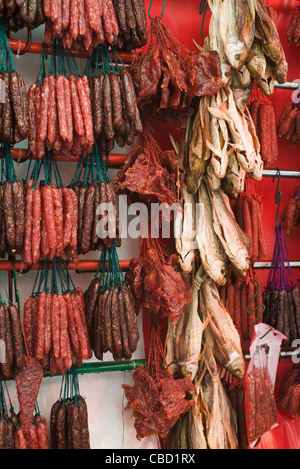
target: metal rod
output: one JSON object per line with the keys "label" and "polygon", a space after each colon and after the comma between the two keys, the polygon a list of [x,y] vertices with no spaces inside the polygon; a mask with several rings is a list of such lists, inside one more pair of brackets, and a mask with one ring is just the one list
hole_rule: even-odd
{"label": "metal rod", "polygon": [[[12,159],[18,163],[22,163],[27,161],[30,159],[35,160],[37,159],[36,155],[32,155],[27,149],[19,149],[13,148],[15,149],[11,149]],[[123,165],[127,156],[126,154],[111,153],[109,156],[109,167],[119,167]],[[79,161],[79,157],[66,158],[59,156],[54,156],[54,160],[58,162],[75,163]],[[107,160],[106,155],[103,155],[103,159],[106,164]]]}
{"label": "metal rod", "polygon": [[[299,358],[300,352],[300,350],[298,349],[297,349],[293,351],[282,351],[280,354],[280,358]],[[245,360],[250,360],[251,358],[252,357],[248,354],[247,354],[244,356]]]}
{"label": "metal rod", "polygon": [[[109,372],[126,371],[131,371],[135,370],[139,366],[147,366],[147,360],[143,359],[138,360],[134,360],[121,362],[105,362],[85,363],[78,367],[78,374],[92,374]],[[45,378],[52,377],[51,372],[47,372],[43,374]],[[59,374],[55,376],[60,376]]]}
{"label": "metal rod", "polygon": [[[270,269],[272,265],[273,264],[269,261],[265,261],[267,262],[258,262],[253,265],[253,268],[259,270]],[[287,267],[289,266],[292,268],[300,268],[300,261],[289,261],[289,263],[285,263],[286,268]]]}
{"label": "metal rod", "polygon": [[[36,42],[31,42],[30,46],[28,47],[27,41],[23,40],[8,38],[10,46],[12,52],[15,52],[21,54],[27,47],[26,53],[30,53],[40,55],[42,52],[42,43]],[[136,55],[134,52],[120,52],[119,55],[120,59],[122,60],[124,64],[132,64],[133,60]],[[79,52],[75,50],[72,50],[72,55],[76,58],[88,58],[88,54]],[[52,53],[52,45],[44,47],[44,52],[48,55]]]}
{"label": "metal rod", "polygon": [[[280,168],[280,176],[286,178],[300,178],[300,171],[292,170],[281,170]],[[263,170],[263,176],[266,177],[276,177],[278,173],[277,169],[266,169],[268,170]]]}
{"label": "metal rod", "polygon": [[278,84],[280,83],[275,82],[274,86],[276,89],[293,90],[298,90],[296,89],[300,88],[300,82],[287,82],[283,84]]}

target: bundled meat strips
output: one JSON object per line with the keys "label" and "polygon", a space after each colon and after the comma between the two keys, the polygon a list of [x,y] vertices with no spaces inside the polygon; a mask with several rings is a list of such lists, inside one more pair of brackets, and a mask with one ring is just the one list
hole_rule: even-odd
{"label": "bundled meat strips", "polygon": [[16,70],[0,72],[0,78],[3,85],[3,91],[4,95],[0,105],[1,122],[0,129],[0,138],[9,144],[13,145],[27,139],[29,132],[28,107],[27,93],[25,83],[23,78]]}
{"label": "bundled meat strips", "polygon": [[[29,148],[31,153],[39,159],[44,157],[46,150],[52,150],[55,154],[65,158],[78,157],[83,153],[87,154],[91,152],[94,144],[94,139],[93,122],[90,91],[88,80],[86,76],[81,76],[76,72],[72,73],[67,76],[63,74],[54,75],[51,69],[41,84],[37,81],[28,89],[29,120],[30,124],[29,141]],[[68,62],[70,65],[70,59],[68,58]],[[61,61],[63,56],[61,52]]]}
{"label": "bundled meat strips", "polygon": [[131,286],[138,308],[142,308],[150,313],[160,313],[162,316],[169,317],[175,324],[183,314],[185,306],[191,303],[193,299],[190,285],[182,276],[178,269],[177,256],[171,256],[167,261],[156,239],[149,238],[142,240],[138,259],[132,259],[129,266],[129,270],[126,274],[126,279]]}
{"label": "bundled meat strips", "polygon": [[2,346],[1,350],[0,379],[10,380],[17,371],[21,369],[24,363],[23,342],[20,320],[17,308],[12,304],[7,304],[0,302],[0,339]]}
{"label": "bundled meat strips", "polygon": [[151,131],[145,127],[143,134],[139,135],[136,144],[126,159],[125,164],[114,179],[115,193],[127,195],[129,204],[131,204],[137,201],[146,203],[157,202],[169,205],[180,203],[179,198],[180,196],[177,182],[183,182],[179,174],[179,165],[174,151],[162,151],[155,139]]}
{"label": "bundled meat strips", "polygon": [[56,257],[69,258],[76,262],[78,261],[77,252],[78,208],[78,202],[76,194],[72,189],[64,187],[58,187],[54,184],[44,184],[37,182],[33,179],[29,179],[26,183],[25,188],[26,207],[25,218],[25,224],[24,247],[22,255],[25,264],[29,265],[38,263],[40,259],[45,260],[52,260]]}
{"label": "bundled meat strips", "polygon": [[158,328],[152,324],[150,338],[150,349],[147,367],[139,366],[133,375],[134,386],[123,385],[125,396],[128,402],[126,409],[132,409],[132,415],[134,418],[134,426],[136,430],[136,436],[138,440],[155,435],[161,438],[165,438],[179,419],[181,415],[185,413],[196,404],[192,396],[196,392],[193,384],[190,378],[186,378],[174,380],[171,374],[164,366],[164,362],[163,348],[159,336]]}
{"label": "bundled meat strips", "polygon": [[278,403],[278,410],[281,412],[288,412],[293,418],[300,414],[300,369],[299,365],[296,365],[286,373],[280,385],[280,399]]}
{"label": "bundled meat strips", "polygon": [[130,73],[125,66],[117,69],[110,67],[106,70],[102,67],[99,75],[96,70],[90,81],[91,97],[95,139],[100,147],[104,151],[109,152],[114,148],[115,142],[122,148],[126,145],[132,145],[137,135],[143,132],[143,127],[137,103],[134,86]]}
{"label": "bundled meat strips", "polygon": [[281,116],[277,125],[277,134],[279,138],[284,138],[290,142],[292,146],[296,145],[300,140],[300,110],[299,105],[294,104],[290,104],[285,106],[282,112]]}
{"label": "bundled meat strips", "polygon": [[5,24],[7,29],[11,31],[16,32],[26,27],[32,29],[38,28],[40,25],[44,24],[45,20],[44,12],[43,7],[43,0],[3,0],[0,4],[0,18],[5,20]]}
{"label": "bundled meat strips", "polygon": [[287,234],[290,234],[299,229],[300,225],[300,187],[298,187],[294,193],[292,198],[288,202],[283,212],[283,227]]}
{"label": "bundled meat strips", "polygon": [[165,23],[159,16],[151,20],[150,38],[147,46],[142,54],[130,68],[135,86],[140,109],[156,112],[162,118],[168,120],[172,119],[179,126],[185,125],[187,116],[193,113],[192,103],[194,96],[213,95],[218,92],[222,83],[222,76],[219,56],[216,52],[190,53],[185,49],[185,58],[182,54],[184,48],[168,29]]}
{"label": "bundled meat strips", "polygon": [[289,45],[295,44],[297,47],[300,43],[300,10],[296,9],[292,14],[290,18],[287,33],[287,38]]}
{"label": "bundled meat strips", "polygon": [[59,374],[63,375],[74,365],[80,366],[83,359],[90,359],[92,355],[85,316],[85,307],[83,293],[80,288],[72,289],[68,286],[67,292],[60,293],[58,288],[53,286],[51,290],[46,288],[46,283],[44,283],[44,289],[33,293],[31,297],[24,303],[23,328],[29,355],[37,360],[42,364],[44,371],[50,371],[52,375]]}
{"label": "bundled meat strips", "polygon": [[44,13],[46,17],[45,43],[50,45],[53,38],[61,38],[65,48],[72,48],[85,51],[91,54],[94,48],[101,44],[114,45],[129,51],[142,46],[147,42],[147,26],[144,0],[139,0],[135,1],[129,0],[114,1],[112,0],[44,0]]}

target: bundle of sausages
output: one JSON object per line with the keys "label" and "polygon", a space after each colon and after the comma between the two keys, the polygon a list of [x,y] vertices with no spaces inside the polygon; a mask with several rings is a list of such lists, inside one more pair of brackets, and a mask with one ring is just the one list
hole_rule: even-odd
{"label": "bundle of sausages", "polygon": [[66,1],[58,0],[44,0],[44,13],[47,19],[44,39],[46,44],[51,44],[53,38],[61,38],[65,48],[77,47],[82,48],[89,53],[93,52],[93,48],[100,44],[108,43],[113,45],[119,33],[119,28],[112,0],[70,0]]}
{"label": "bundle of sausages", "polygon": [[[102,155],[95,146],[92,154],[84,159],[81,158],[77,166],[76,172],[70,186],[77,196],[78,204],[77,209],[78,215],[77,250],[77,255],[81,254],[84,255],[91,251],[102,251],[105,247],[110,248],[115,240],[118,247],[121,245],[118,201],[114,189],[113,182],[109,179]],[[84,176],[82,180],[75,176],[84,169]]]}
{"label": "bundle of sausages", "polygon": [[[236,220],[241,228],[251,240],[251,244],[249,250],[249,255],[252,265],[257,262],[264,260],[268,257],[268,247],[266,239],[263,221],[263,204],[260,198],[252,192],[248,192],[247,187],[245,193],[241,194],[239,198],[231,201]],[[247,177],[246,186],[251,183]]]}
{"label": "bundle of sausages", "polygon": [[[77,255],[84,255],[91,251],[101,251],[106,247],[110,247],[116,239],[118,248],[121,244],[119,229],[119,215],[116,196],[114,190],[113,185],[111,181],[103,181],[100,183],[91,183],[90,185],[76,184],[72,187],[77,196],[78,204],[77,210],[78,212],[78,232],[77,237],[78,241],[76,247]],[[103,229],[98,225],[106,215],[110,218]],[[103,210],[103,214],[99,214],[99,206],[101,211]]]}
{"label": "bundle of sausages", "polygon": [[247,280],[236,279],[234,283],[229,279],[226,285],[219,288],[220,298],[230,315],[238,331],[241,338],[243,351],[249,350],[249,342],[251,338],[253,325],[262,322],[263,302],[261,289],[258,281],[253,276],[247,275]]}
{"label": "bundle of sausages", "polygon": [[70,0],[66,1],[62,0],[44,0],[44,13],[47,18],[46,22],[45,39],[45,44],[51,44],[53,38],[61,37],[64,47],[87,51],[88,55],[92,53],[94,48],[101,44],[114,45],[120,49],[131,51],[146,44],[147,40],[147,25],[144,0],[117,0]]}
{"label": "bundle of sausages", "polygon": [[13,145],[27,139],[29,132],[28,107],[27,93],[25,83],[23,77],[17,72],[14,70],[0,73],[0,78],[3,85],[2,93],[4,93],[3,99],[1,99],[0,108],[1,121],[0,132],[0,139],[6,141],[8,144]]}
{"label": "bundle of sausages", "polygon": [[265,306],[263,321],[284,335],[286,339],[283,344],[288,349],[294,346],[293,342],[299,338],[300,330],[300,295],[299,290],[294,280],[290,266],[287,246],[282,225],[281,223],[275,225],[275,242],[272,261],[270,269],[267,284],[263,296],[263,302]]}
{"label": "bundle of sausages", "polygon": [[82,289],[77,288],[64,293],[58,293],[55,289],[50,292],[46,290],[31,296],[24,304],[23,327],[27,347],[29,355],[40,361],[43,366],[44,371],[50,371],[52,375],[60,374],[63,375],[74,365],[80,366],[83,359],[90,359],[92,355],[85,316],[85,306]]}
{"label": "bundle of sausages", "polygon": [[76,77],[73,73],[67,77],[61,74],[56,77],[51,74],[46,76],[41,87],[37,81],[28,89],[29,120],[30,124],[29,141],[29,146],[31,153],[41,159],[45,154],[45,149],[50,150],[52,149],[54,153],[67,158],[72,156],[80,156],[82,152],[87,153],[91,152],[94,142],[93,121],[91,107],[90,90],[88,81],[86,76],[82,76]]}
{"label": "bundle of sausages", "polygon": [[114,9],[119,27],[119,34],[116,40],[116,47],[129,52],[142,47],[147,44],[148,33],[147,28],[147,21],[145,9],[145,4],[144,0],[113,0]]}
{"label": "bundle of sausages", "polygon": [[49,449],[48,440],[48,427],[46,419],[42,415],[38,414],[35,415],[29,430],[26,434],[22,426],[21,417],[13,412],[8,416],[4,413],[2,418],[0,418],[0,449]]}
{"label": "bundle of sausages", "polygon": [[44,450],[49,449],[48,438],[48,426],[45,417],[40,415],[36,415],[30,426],[27,431],[24,430],[21,421],[15,431],[14,445],[14,449],[25,450],[23,449],[40,450]]}
{"label": "bundle of sausages", "polygon": [[5,20],[6,25],[7,29],[16,32],[26,27],[32,29],[36,28],[45,23],[45,18],[43,8],[43,0],[2,0],[0,3],[0,18]]}
{"label": "bundle of sausages", "polygon": [[90,83],[95,138],[103,151],[109,152],[114,148],[115,140],[122,149],[126,145],[132,145],[136,135],[143,132],[143,127],[137,103],[134,86],[131,76],[127,69],[124,67],[115,71],[112,67],[105,71],[102,69],[100,75],[96,74],[91,78]]}
{"label": "bundle of sausages", "polygon": [[294,104],[290,104],[285,106],[282,112],[281,116],[277,125],[277,134],[279,138],[284,138],[291,142],[292,146],[296,145],[300,140],[300,107]]}
{"label": "bundle of sausages", "polygon": [[267,100],[258,88],[254,92],[259,94],[258,99],[253,99],[249,107],[250,112],[254,123],[261,148],[261,154],[265,167],[270,167],[278,160],[278,149],[276,125],[276,120],[274,107],[271,101]]}
{"label": "bundle of sausages", "polygon": [[110,351],[115,361],[119,361],[124,358],[129,360],[136,350],[139,339],[139,333],[137,319],[139,311],[136,306],[131,290],[124,281],[123,274],[120,267],[115,244],[109,249],[105,249],[101,256],[97,273],[84,295],[85,301],[85,309],[87,326],[89,333],[91,345],[95,355],[99,360],[103,360],[103,354]]}
{"label": "bundle of sausages", "polygon": [[296,9],[291,16],[290,19],[288,27],[287,34],[288,44],[290,45],[294,43],[298,46],[300,43],[300,10]]}
{"label": "bundle of sausages", "polygon": [[263,319],[265,323],[270,325],[275,329],[284,334],[288,339],[283,343],[288,349],[293,346],[293,342],[299,339],[300,329],[300,293],[297,285],[290,289],[270,288],[266,288],[263,294],[263,300],[265,307],[264,317]]}
{"label": "bundle of sausages", "polygon": [[11,379],[14,375],[16,371],[22,368],[24,362],[23,345],[23,337],[22,337],[20,320],[17,308],[12,304],[7,305],[7,304],[0,302],[0,340],[2,344],[0,366],[0,379]]}
{"label": "bundle of sausages", "polygon": [[7,252],[11,255],[21,254],[24,246],[25,222],[25,199],[23,183],[20,181],[15,179],[14,181],[8,181],[1,185],[0,186],[0,257],[4,258]]}
{"label": "bundle of sausages", "polygon": [[76,194],[72,189],[64,187],[58,187],[54,184],[47,184],[43,185],[31,178],[26,182],[25,189],[26,206],[25,213],[25,225],[24,248],[22,255],[24,263],[28,265],[38,263],[40,259],[45,260],[53,260],[55,257],[70,258],[77,262],[77,241],[78,219],[78,202]]}
{"label": "bundle of sausages", "polygon": [[287,234],[289,234],[299,229],[300,225],[300,187],[298,187],[294,193],[292,198],[288,202],[283,212],[283,226]]}
{"label": "bundle of sausages", "polygon": [[80,449],[85,450],[90,449],[90,442],[88,422],[88,411],[86,401],[81,396],[77,396],[72,399],[60,400],[52,405],[50,417],[50,433],[51,449],[57,450],[64,449]]}
{"label": "bundle of sausages", "polygon": [[295,365],[292,369],[287,372],[282,381],[280,387],[280,391],[281,397],[278,403],[278,410],[282,412],[288,412],[293,417],[300,414],[300,369],[299,365]]}

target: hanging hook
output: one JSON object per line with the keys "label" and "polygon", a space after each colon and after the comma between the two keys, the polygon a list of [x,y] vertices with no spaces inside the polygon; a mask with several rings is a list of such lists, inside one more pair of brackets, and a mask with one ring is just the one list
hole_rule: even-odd
{"label": "hanging hook", "polygon": [[[148,12],[149,19],[152,20],[151,14],[150,14],[153,2],[153,0],[151,0]],[[161,19],[163,17],[166,5],[166,1],[164,1],[161,15],[160,14]]]}
{"label": "hanging hook", "polygon": [[[276,177],[278,177],[277,187],[275,197],[275,204],[279,205],[278,206],[277,208],[276,219],[276,225],[278,225],[278,218],[281,202],[282,197],[282,193],[283,192],[279,191],[280,181],[281,177],[280,168],[277,168],[277,172],[276,174],[273,178],[273,184],[274,182]],[[283,219],[283,215],[281,217],[280,224],[281,226]]]}
{"label": "hanging hook", "polygon": [[208,6],[208,1],[206,0],[201,0],[199,8],[199,14],[204,16],[202,17],[201,30],[201,36],[204,41],[203,31],[204,23],[207,10]]}
{"label": "hanging hook", "polygon": [[19,50],[17,51],[13,51],[13,53],[17,56],[21,56],[25,55],[28,51],[31,45],[32,41],[32,29],[27,27],[27,39],[25,47],[21,50],[20,48],[21,42],[19,42]]}

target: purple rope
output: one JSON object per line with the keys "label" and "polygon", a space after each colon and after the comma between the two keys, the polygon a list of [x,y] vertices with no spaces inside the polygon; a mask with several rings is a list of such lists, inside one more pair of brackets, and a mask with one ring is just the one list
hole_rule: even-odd
{"label": "purple rope", "polygon": [[[288,252],[286,242],[283,234],[283,230],[281,225],[276,225],[275,229],[276,237],[272,261],[267,283],[266,290],[286,290],[288,291],[293,288],[296,284],[293,279],[292,272],[289,261]],[[287,273],[290,275],[288,279]],[[285,263],[288,263],[286,268]]]}
{"label": "purple rope", "polygon": [[[289,274],[289,278],[290,286],[289,284],[287,290],[291,290],[296,284],[293,277],[292,270],[290,266],[290,265],[287,246],[285,236],[284,238],[283,229],[282,232],[282,239],[283,249],[285,257],[287,264],[287,270]],[[286,269],[285,270],[286,272]]]}

